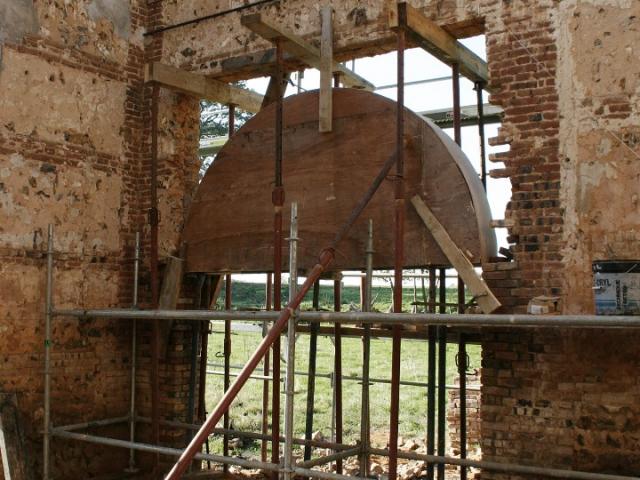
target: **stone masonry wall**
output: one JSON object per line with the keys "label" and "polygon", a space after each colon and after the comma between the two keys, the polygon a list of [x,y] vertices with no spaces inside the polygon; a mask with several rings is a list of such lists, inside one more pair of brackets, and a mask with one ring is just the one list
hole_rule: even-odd
{"label": "stone masonry wall", "polygon": [[[139,32],[145,24],[137,2],[120,2],[119,11],[100,10],[106,2],[3,2],[0,15],[2,58],[0,68],[0,250],[2,257],[0,272],[0,353],[0,389],[16,393],[25,424],[30,462],[40,471],[42,458],[43,372],[43,346],[46,232],[48,223],[54,224],[56,257],[54,278],[56,307],[66,308],[112,307],[131,303],[130,279],[133,234],[138,218],[137,167],[129,158],[131,145],[121,134],[131,120],[125,110],[130,85],[136,81],[136,63],[140,68],[142,59],[129,55],[136,41],[141,46]],[[52,421],[58,425],[123,415],[127,408],[129,352],[129,328],[122,322],[57,319],[53,326],[52,365]],[[56,441],[52,450],[53,471],[57,478],[77,478],[78,471],[96,475],[110,468],[124,468],[125,456],[95,455],[100,450],[90,445]]]}

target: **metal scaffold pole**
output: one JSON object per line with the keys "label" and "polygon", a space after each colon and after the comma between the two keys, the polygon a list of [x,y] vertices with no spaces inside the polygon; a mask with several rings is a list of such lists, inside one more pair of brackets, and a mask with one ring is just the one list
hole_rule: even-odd
{"label": "metal scaffold pole", "polygon": [[[135,442],[136,426],[136,383],[137,361],[137,320],[133,320],[132,325],[131,350],[130,394],[129,423],[129,437],[131,442]],[[138,308],[138,285],[139,273],[140,251],[140,233],[136,232],[135,236],[134,259],[134,270],[133,289],[132,308]],[[129,463],[126,472],[137,472],[135,461],[135,450],[130,448],[129,455]]]}
{"label": "metal scaffold pole", "polygon": [[[287,328],[287,357],[285,390],[286,394],[285,401],[285,413],[284,426],[285,432],[284,455],[284,480],[291,480],[293,476],[294,463],[293,454],[294,403],[295,387],[295,354],[296,332],[296,313],[294,308],[289,318]],[[291,305],[295,299],[297,287],[297,252],[298,232],[298,220],[297,203],[291,203],[291,215],[289,243],[290,247],[289,270],[289,305]]]}
{"label": "metal scaffold pole", "polygon": [[[459,334],[458,355],[459,392],[460,412],[460,458],[465,459],[467,456],[467,387],[466,376],[468,365],[466,343],[466,336],[463,332]],[[458,314],[464,314],[465,308],[465,285],[463,280],[459,277],[458,282]],[[467,480],[467,470],[466,466],[460,466],[460,480]]]}
{"label": "metal scaffold pole", "polygon": [[[262,421],[261,428],[262,434],[266,435],[268,431],[269,421],[269,381],[265,379],[263,383],[262,410]],[[273,276],[271,273],[267,273],[267,277],[265,293],[265,307],[266,311],[272,311],[273,284]],[[268,350],[265,354],[263,362],[263,374],[265,378],[269,376],[270,370],[270,353]],[[261,461],[266,463],[268,455],[268,442],[263,438],[261,446]],[[268,328],[268,324],[266,320],[262,322],[262,338],[266,336]]]}
{"label": "metal scaffold pole", "polygon": [[[335,428],[334,441],[340,445],[343,440],[343,397],[342,350],[342,329],[340,323],[336,322],[334,325],[334,370],[333,374],[334,396],[334,420]],[[342,282],[341,278],[334,279],[334,311],[339,312],[341,309],[341,290]],[[341,475],[343,467],[343,459],[340,457],[336,459],[336,473]]]}
{"label": "metal scaffold pole", "polygon": [[[436,347],[437,327],[429,324],[428,328],[428,351],[427,366],[428,376],[427,399],[428,403],[427,420],[427,455],[435,455],[435,437],[436,403]],[[435,302],[436,292],[435,287],[436,273],[435,268],[429,267],[429,295],[428,310],[430,314],[435,314]],[[434,480],[434,464],[428,461],[427,466],[427,480]]]}
{"label": "metal scaffold pole", "polygon": [[45,351],[44,380],[44,417],[43,450],[43,476],[44,480],[50,480],[50,466],[51,424],[51,350],[52,346],[51,339],[51,324],[53,313],[53,301],[52,297],[53,285],[53,225],[49,224],[48,229],[47,254],[46,300],[45,309],[45,332],[44,347]]}
{"label": "metal scaffold pole", "polygon": [[[283,150],[282,140],[283,128],[283,84],[282,79],[284,74],[283,65],[283,49],[280,39],[276,39],[276,83],[277,93],[275,113],[275,184],[272,195],[272,201],[274,208],[274,310],[281,311],[282,244],[283,240],[282,231],[282,213],[285,197],[282,172]],[[271,461],[275,464],[279,463],[280,411],[280,366],[281,342],[279,334],[275,339],[272,346],[273,370],[274,381],[272,387],[272,444]],[[273,473],[272,479],[277,480],[277,474]]]}
{"label": "metal scaffold pole", "polygon": [[[397,33],[397,108],[396,131],[396,152],[397,156],[394,201],[394,274],[393,309],[394,313],[401,313],[403,309],[403,279],[405,212],[404,156],[404,107],[405,51],[406,35],[405,28],[407,15],[406,10],[406,4],[398,4],[398,21],[399,27]],[[400,385],[401,352],[402,334],[400,325],[394,325],[392,332],[391,390],[390,409],[389,457],[388,474],[389,480],[396,480],[397,474],[397,464],[399,417]]]}
{"label": "metal scaffold pole", "polygon": [[[361,423],[360,435],[361,439],[360,468],[360,476],[364,478],[369,476],[370,469],[369,462],[370,436],[370,361],[371,329],[370,325],[363,325],[364,330],[362,339],[363,349],[362,388]],[[364,296],[363,310],[367,312],[371,311],[372,305],[373,257],[374,252],[373,245],[373,220],[369,219],[368,226],[368,235],[366,253],[366,270]]]}

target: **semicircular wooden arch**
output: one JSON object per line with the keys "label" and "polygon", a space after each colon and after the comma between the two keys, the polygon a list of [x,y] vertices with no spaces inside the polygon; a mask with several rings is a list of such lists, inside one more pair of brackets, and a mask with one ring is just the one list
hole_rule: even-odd
{"label": "semicircular wooden arch", "polygon": [[[284,100],[283,175],[286,194],[283,218],[285,238],[289,228],[289,204],[298,202],[299,226],[298,265],[304,270],[314,266],[321,250],[327,246],[396,147],[395,136],[396,102],[372,93],[351,89],[334,89],[333,94],[333,132],[318,133],[318,90],[288,97]],[[188,272],[265,272],[273,270],[273,208],[271,198],[274,182],[274,140],[275,108],[273,104],[260,112],[243,126],[222,149],[202,180],[190,209],[183,236],[187,246],[186,267]],[[491,215],[485,192],[475,170],[457,145],[434,124],[406,109],[405,114],[406,145],[405,150],[406,208],[405,262],[406,267],[447,266],[448,261],[408,201],[416,194],[420,195],[456,243],[476,264],[496,254],[495,235],[490,225]],[[369,218],[374,222],[374,267],[380,269],[393,267],[394,197],[394,179],[391,175],[384,182],[366,209],[338,248],[332,270],[359,270],[365,268],[365,250]],[[288,270],[288,246],[284,242],[283,269]]]}

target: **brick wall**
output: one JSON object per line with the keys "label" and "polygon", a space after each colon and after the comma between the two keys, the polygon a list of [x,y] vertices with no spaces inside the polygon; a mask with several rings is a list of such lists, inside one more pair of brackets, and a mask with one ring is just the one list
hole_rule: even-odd
{"label": "brick wall", "polygon": [[[466,432],[467,438],[467,458],[472,458],[477,459],[481,458],[481,447],[482,440],[481,433],[481,418],[480,414],[481,402],[481,393],[479,387],[481,384],[481,378],[478,372],[467,374],[466,379],[468,389],[466,392],[466,411],[467,419],[466,424],[467,428]],[[451,456],[460,456],[460,418],[461,398],[459,389],[451,389],[448,393],[448,397],[447,420],[450,452]],[[459,386],[460,377],[456,376],[454,385]]]}
{"label": "brick wall", "polygon": [[[161,40],[144,42],[141,33],[158,22],[160,2],[149,8],[144,0],[118,1],[110,7],[100,0],[90,2],[21,2],[0,15],[0,31],[10,33],[3,37],[0,76],[0,285],[0,390],[17,393],[30,455],[28,459],[39,473],[42,461],[43,371],[43,346],[46,232],[48,223],[55,225],[54,303],[59,308],[129,307],[132,300],[134,232],[141,231],[144,245],[140,295],[143,306],[149,299],[148,238],[147,218],[150,156],[149,89],[144,86],[145,57],[160,56]],[[128,412],[131,326],[123,321],[56,319],[54,325],[52,400],[52,422],[58,425],[122,416]],[[178,203],[185,210],[189,202],[181,200],[176,191],[188,200],[195,185],[194,152],[198,126],[179,118],[180,104],[195,112],[198,102],[169,95],[171,114],[165,114],[165,134],[177,136],[186,142],[161,161],[160,172],[170,194],[161,198],[162,206]],[[52,450],[53,474],[58,479],[120,472],[125,468],[128,452],[55,439]],[[144,368],[148,355],[147,325],[140,325],[139,414],[148,416],[148,373]],[[164,230],[179,232],[182,217],[174,206],[163,219]],[[183,355],[185,340],[175,334],[169,362]],[[99,433],[122,436],[125,428],[103,428]],[[170,415],[179,408],[170,400],[162,404]],[[163,256],[172,251],[171,243],[164,242]],[[175,368],[162,375],[173,379]]]}

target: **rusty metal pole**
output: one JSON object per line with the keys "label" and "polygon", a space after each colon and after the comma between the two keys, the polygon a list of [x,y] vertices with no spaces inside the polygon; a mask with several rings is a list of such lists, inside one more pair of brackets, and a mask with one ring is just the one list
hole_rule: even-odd
{"label": "rusty metal pole", "polygon": [[[448,333],[446,325],[438,328],[438,341],[439,343],[438,354],[438,434],[437,451],[438,455],[444,455],[446,443],[445,441],[446,419],[446,389],[445,391],[446,377],[447,345]],[[453,108],[454,140],[461,147],[461,127],[459,65],[454,62],[452,69]],[[446,268],[440,269],[440,313],[445,313],[446,293]],[[437,474],[438,480],[444,480],[445,476],[445,469],[443,464],[438,464],[437,469]]]}
{"label": "rusty metal pole", "polygon": [[[262,434],[265,435],[268,433],[268,428],[269,422],[268,418],[269,410],[269,390],[270,384],[268,378],[270,371],[270,354],[267,349],[263,362],[263,372],[265,379],[263,383],[262,423]],[[265,307],[267,311],[271,311],[272,307],[273,283],[273,277],[271,273],[267,273],[266,291],[265,294],[266,296]],[[268,452],[268,443],[266,439],[263,439],[261,446],[261,461],[266,463]],[[266,336],[268,329],[268,324],[264,320],[263,325],[262,337]]]}
{"label": "rusty metal pole", "polygon": [[[230,366],[231,344],[231,321],[227,319],[224,323],[224,337],[223,346],[224,368],[224,379],[223,388],[225,392],[228,390],[230,383]],[[225,310],[229,311],[232,307],[232,277],[230,273],[225,276]],[[229,456],[229,436],[225,434],[223,437],[223,456]],[[223,422],[223,429],[229,429],[230,419],[229,411],[227,410],[224,415]],[[228,473],[229,466],[227,464],[223,465],[223,472]]]}
{"label": "rusty metal pole", "polygon": [[[223,388],[226,393],[230,384],[230,367],[231,345],[231,321],[227,319],[224,323],[223,355],[224,357],[224,371]],[[229,311],[232,307],[232,277],[230,273],[225,276],[225,310]],[[228,137],[231,138],[235,132],[235,104],[228,104]],[[229,456],[229,436],[225,434],[223,437],[223,456]],[[230,421],[230,415],[228,410],[224,413],[223,424],[223,429],[229,429]],[[229,469],[229,464],[223,464],[223,472],[228,475]]]}
{"label": "rusty metal pole", "polygon": [[[275,113],[275,186],[273,191],[272,200],[274,208],[274,310],[281,311],[282,247],[283,242],[282,225],[282,213],[285,197],[282,172],[283,150],[283,86],[282,82],[283,72],[283,50],[280,39],[276,39],[276,61],[277,95]],[[281,340],[279,334],[273,344],[272,420],[272,463],[280,464],[280,373]],[[273,480],[277,480],[277,473],[272,473]]]}
{"label": "rusty metal pole", "polygon": [[[427,395],[428,401],[427,424],[427,455],[435,455],[435,442],[436,400],[436,348],[437,327],[430,325],[427,327],[428,335],[428,380]],[[436,272],[434,267],[429,267],[429,298],[428,309],[429,313],[435,313],[435,303],[436,291],[435,287],[436,277]],[[427,480],[434,480],[434,463],[427,463]]]}
{"label": "rusty metal pole", "polygon": [[[206,321],[202,323],[201,337],[199,373],[199,381],[198,402],[199,406],[198,415],[198,419],[201,424],[205,422],[207,413],[206,410],[206,388],[208,349],[208,340],[210,331],[210,322]],[[222,276],[217,276],[215,285],[212,276],[205,281],[205,304],[202,306],[206,309],[210,308],[210,304],[218,289],[218,285],[222,280]],[[205,447],[207,453],[209,453],[209,444],[207,439]],[[211,462],[207,461],[208,468],[211,469]]]}
{"label": "rusty metal pole", "polygon": [[474,88],[477,94],[478,125],[478,129],[480,144],[480,156],[481,178],[482,184],[486,192],[487,186],[486,154],[485,137],[484,112],[483,94],[484,82],[480,81],[477,81]]}
{"label": "rusty metal pole", "polygon": [[[336,322],[334,325],[334,392],[335,418],[335,443],[341,444],[343,440],[343,403],[342,380],[342,331],[340,323]],[[334,280],[334,312],[341,312],[341,277]],[[342,458],[336,460],[336,474],[342,474],[343,464]]]}
{"label": "rusty metal pole", "polygon": [[[159,295],[158,252],[159,234],[159,219],[157,185],[158,165],[158,131],[159,85],[154,83],[152,88],[151,109],[151,192],[151,207],[149,211],[149,221],[151,229],[150,252],[151,296],[151,302],[154,309],[158,309]],[[160,392],[159,377],[160,321],[156,319],[152,325],[151,354],[151,371],[152,435],[152,442],[156,445],[160,445],[160,429],[159,425],[160,417]],[[159,467],[159,455],[154,454],[154,470]]]}
{"label": "rusty metal pole", "polygon": [[[467,425],[466,394],[467,390],[466,379],[466,372],[468,367],[466,345],[466,339],[465,335],[462,331],[459,335],[458,356],[458,368],[460,392],[460,433],[460,459],[467,459]],[[464,314],[465,310],[465,286],[463,281],[459,276],[458,281],[458,314]],[[461,465],[460,470],[460,480],[467,480],[467,467]]]}
{"label": "rusty metal pole", "polygon": [[460,94],[460,73],[459,64],[455,63],[452,66],[452,76],[453,98],[453,116],[454,136],[454,140],[460,147],[462,143],[461,133],[461,117]]}
{"label": "rusty metal pole", "polygon": [[[395,196],[395,233],[394,244],[395,248],[394,271],[395,282],[393,295],[394,299],[393,305],[394,313],[402,313],[403,295],[404,232],[405,210],[404,171],[404,76],[405,42],[406,4],[398,3],[399,27],[397,33],[397,93],[396,148],[397,154]],[[390,416],[389,457],[388,476],[389,480],[395,480],[397,476],[400,380],[401,354],[401,342],[402,328],[399,324],[393,327],[392,349]]]}
{"label": "rusty metal pole", "polygon": [[53,225],[49,223],[48,228],[47,253],[47,266],[45,304],[45,333],[44,346],[45,350],[44,355],[44,408],[43,457],[43,480],[50,480],[51,454],[50,450],[51,442],[51,361],[52,337],[52,313],[54,309],[53,302],[53,248],[54,234]]}
{"label": "rusty metal pole", "polygon": [[[444,455],[446,443],[446,373],[447,351],[447,326],[440,326],[438,330],[438,412],[437,439],[437,455]],[[439,313],[442,314],[446,313],[446,268],[440,268],[439,273]],[[438,480],[444,480],[445,471],[444,464],[438,464],[437,469]]]}

